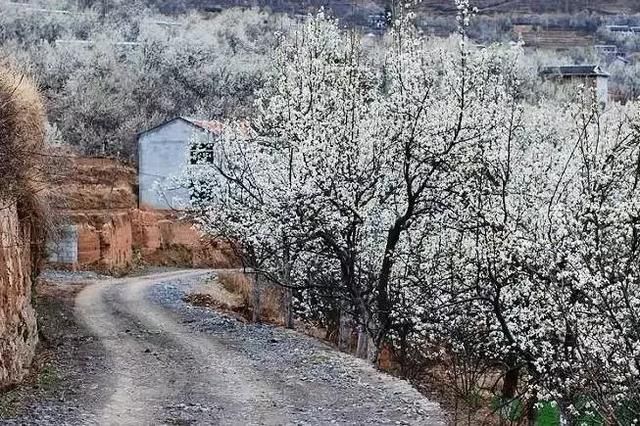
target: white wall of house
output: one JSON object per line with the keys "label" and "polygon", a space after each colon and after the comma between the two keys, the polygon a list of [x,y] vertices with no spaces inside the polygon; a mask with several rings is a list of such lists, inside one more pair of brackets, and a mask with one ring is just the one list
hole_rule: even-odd
{"label": "white wall of house", "polygon": [[138,137],[139,203],[141,208],[158,209],[179,209],[181,206],[178,200],[187,203],[189,198],[189,190],[171,183],[173,177],[179,176],[184,168],[189,163],[191,142],[195,132],[199,132],[198,128],[182,119],[175,119],[142,134]]}
{"label": "white wall of house", "polygon": [[573,95],[573,92],[580,86],[584,86],[595,90],[597,101],[603,105],[607,105],[609,100],[609,90],[608,77],[604,76],[575,76],[557,77],[553,76],[552,81],[555,87],[555,94],[562,93],[569,95]]}
{"label": "white wall of house", "polygon": [[609,90],[608,77],[602,76],[596,77],[596,92],[597,98],[599,102],[606,105],[609,99]]}

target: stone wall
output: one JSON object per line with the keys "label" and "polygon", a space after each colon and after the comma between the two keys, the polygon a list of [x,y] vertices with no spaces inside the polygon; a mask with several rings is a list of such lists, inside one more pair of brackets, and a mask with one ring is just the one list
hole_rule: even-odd
{"label": "stone wall", "polygon": [[154,211],[136,210],[131,210],[133,245],[140,251],[143,256],[151,254],[162,247],[163,243],[159,222],[163,217],[162,213]]}
{"label": "stone wall", "polygon": [[29,227],[20,224],[15,204],[0,209],[0,388],[10,385],[21,380],[32,360],[37,340],[37,331],[35,314],[31,304],[31,275],[32,269],[31,260]]}
{"label": "stone wall", "polygon": [[110,215],[110,219],[104,223],[100,229],[100,238],[101,264],[107,269],[125,269],[131,266],[133,250],[132,243],[132,231],[130,218],[128,213],[118,213]]}
{"label": "stone wall", "polygon": [[77,243],[78,249],[76,261],[78,265],[93,265],[98,264],[102,256],[101,252],[100,235],[94,226],[84,223],[79,228]]}

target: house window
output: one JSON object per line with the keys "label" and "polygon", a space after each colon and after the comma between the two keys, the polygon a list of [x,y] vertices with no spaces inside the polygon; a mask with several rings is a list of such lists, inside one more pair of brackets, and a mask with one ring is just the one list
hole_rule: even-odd
{"label": "house window", "polygon": [[214,144],[212,139],[208,138],[207,140],[195,143],[191,145],[190,156],[190,162],[192,165],[203,164],[212,164],[214,160]]}

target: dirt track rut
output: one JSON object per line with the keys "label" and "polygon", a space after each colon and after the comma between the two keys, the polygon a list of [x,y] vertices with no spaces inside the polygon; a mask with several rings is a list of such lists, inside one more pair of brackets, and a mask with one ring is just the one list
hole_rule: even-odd
{"label": "dirt track rut", "polygon": [[291,331],[269,326],[246,324],[207,309],[192,307],[182,301],[185,293],[214,271],[187,270],[131,278],[97,281],[84,289],[76,298],[75,316],[92,340],[102,348],[101,365],[80,387],[74,400],[74,417],[56,416],[55,424],[144,425],[317,425],[336,424],[355,425],[386,424],[443,425],[440,408],[426,399],[406,383],[376,371],[364,362],[338,352],[315,340]]}

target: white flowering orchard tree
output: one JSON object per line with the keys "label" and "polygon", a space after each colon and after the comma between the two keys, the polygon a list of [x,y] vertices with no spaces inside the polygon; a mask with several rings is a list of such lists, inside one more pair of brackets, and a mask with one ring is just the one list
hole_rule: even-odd
{"label": "white flowering orchard tree", "polygon": [[[640,215],[640,153],[639,112],[636,104],[613,106],[603,111],[595,106],[576,108],[570,114],[568,137],[565,142],[570,152],[547,202],[548,232],[545,241],[552,256],[541,270],[551,283],[554,313],[559,318],[555,341],[550,339],[546,342],[548,347],[534,364],[538,373],[551,373],[545,390],[552,395],[556,391],[565,397],[568,415],[576,414],[578,398],[588,399],[591,410],[606,421],[622,424],[634,424],[640,421],[640,263],[639,249]],[[550,350],[554,342],[556,352]]]}
{"label": "white flowering orchard tree", "polygon": [[513,51],[473,51],[462,45],[453,50],[429,43],[409,25],[408,20],[397,22],[382,69],[368,60],[355,33],[340,31],[336,23],[320,15],[310,19],[283,41],[276,58],[274,76],[260,96],[260,114],[252,119],[250,131],[223,138],[216,164],[196,168],[208,176],[197,179],[209,194],[199,217],[205,231],[226,234],[274,256],[263,267],[274,270],[285,285],[307,289],[306,294],[327,292],[349,310],[371,338],[373,358],[386,340],[404,339],[419,328],[415,312],[420,312],[420,269],[418,253],[436,237],[460,182],[458,166],[469,163],[477,143],[492,138],[508,115],[514,94],[509,90],[512,80],[497,70],[509,68]]}
{"label": "white flowering orchard tree", "polygon": [[[526,102],[520,46],[473,49],[463,35],[471,13],[466,2],[460,1],[461,34],[446,43],[435,43],[416,32],[406,19],[399,19],[388,37],[383,61],[370,59],[359,37],[320,14],[310,18],[281,41],[267,86],[258,93],[258,114],[247,123],[229,124],[216,143],[214,160],[193,166],[186,172],[195,196],[194,216],[204,232],[231,240],[249,266],[272,281],[296,292],[298,313],[329,327],[338,324],[341,313],[348,312],[369,338],[369,355],[375,359],[383,345],[391,345],[401,357],[436,351],[449,360],[466,357],[501,375],[503,402],[526,399],[532,416],[536,401],[558,401],[567,419],[579,419],[588,409],[604,419],[621,422],[637,417],[640,286],[638,282],[638,143],[635,106],[601,110],[587,93],[574,104],[562,105],[549,100],[537,105]],[[359,339],[362,353],[367,339]]]}
{"label": "white flowering orchard tree", "polygon": [[[379,104],[378,77],[367,64],[355,35],[342,34],[336,23],[319,16],[312,19],[291,36],[283,40],[274,65],[274,75],[268,88],[261,92],[260,115],[252,120],[251,128],[239,134],[228,128],[218,149],[220,153],[213,165],[199,165],[190,172],[200,173],[198,193],[209,193],[199,216],[206,231],[216,233],[222,232],[240,243],[264,252],[254,263],[282,284],[298,288],[323,287],[330,281],[334,298],[357,302],[360,313],[368,313],[361,281],[367,278],[358,271],[360,258],[354,249],[361,243],[362,224],[370,225],[369,211],[379,202],[377,194],[389,154],[377,135],[384,123]],[[309,280],[310,274],[319,269],[333,275],[322,280]]]}
{"label": "white flowering orchard tree", "polygon": [[427,300],[431,302],[423,321],[428,332],[453,353],[467,354],[503,368],[503,402],[526,396],[531,403],[540,400],[558,401],[567,419],[579,420],[589,410],[599,418],[623,423],[638,416],[638,343],[637,324],[640,288],[635,281],[639,264],[636,244],[638,195],[637,190],[639,147],[636,106],[612,107],[603,112],[589,93],[573,105],[563,106],[550,103],[540,106],[513,104],[510,119],[499,122],[495,137],[483,141],[470,163],[460,170],[464,186],[455,199],[454,216],[447,220],[437,255],[431,254],[433,274]]}

